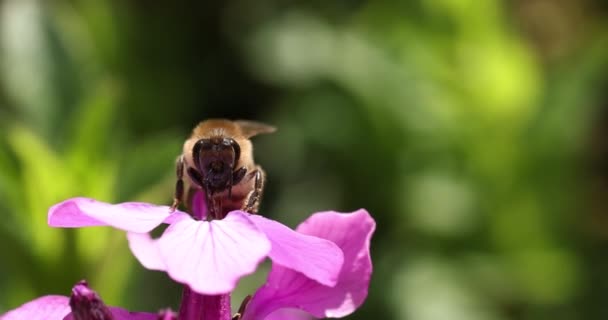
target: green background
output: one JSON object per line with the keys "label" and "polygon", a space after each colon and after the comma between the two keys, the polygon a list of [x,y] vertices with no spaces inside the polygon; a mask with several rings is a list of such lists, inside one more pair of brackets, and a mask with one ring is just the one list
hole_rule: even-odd
{"label": "green background", "polygon": [[[188,1],[2,0],[0,12],[0,313],[42,294],[68,294],[72,284],[85,277],[110,305],[149,311],[178,306],[180,288],[164,274],[143,269],[129,253],[123,233],[105,228],[74,230],[51,229],[45,224],[48,206],[72,196],[87,196],[110,202],[137,201],[170,204],[174,182],[174,160],[194,124],[211,117],[254,119],[278,126],[276,134],[255,138],[256,159],[268,172],[267,192],[260,212],[294,227],[315,211],[368,209],[379,224],[371,246],[375,270],[368,300],[350,319],[474,320],[545,319],[608,319],[608,117],[608,5],[602,0],[532,0],[298,1],[264,0]],[[257,275],[243,280],[235,297],[235,303],[264,281],[267,264]]]}

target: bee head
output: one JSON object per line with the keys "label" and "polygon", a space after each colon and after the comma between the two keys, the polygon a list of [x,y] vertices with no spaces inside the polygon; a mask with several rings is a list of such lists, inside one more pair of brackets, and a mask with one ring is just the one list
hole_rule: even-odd
{"label": "bee head", "polygon": [[204,187],[214,191],[221,191],[231,186],[232,182],[233,173],[240,157],[240,146],[234,139],[222,137],[214,137],[212,138],[200,139],[195,144],[192,151],[193,161],[196,168],[202,175]]}

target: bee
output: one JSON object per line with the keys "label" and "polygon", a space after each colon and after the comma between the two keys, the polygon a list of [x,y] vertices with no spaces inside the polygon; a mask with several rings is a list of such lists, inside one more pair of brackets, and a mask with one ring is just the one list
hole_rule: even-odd
{"label": "bee", "polygon": [[185,141],[182,154],[176,159],[176,170],[177,178],[173,202],[171,209],[175,210],[181,202],[184,195],[184,180],[187,180],[190,188],[204,192],[210,219],[221,219],[229,212],[233,210],[241,210],[251,213],[257,213],[263,190],[265,177],[265,171],[253,161],[253,148],[250,138],[259,134],[270,133],[276,131],[275,127],[258,122],[242,120],[233,121],[224,119],[211,119],[200,122],[194,129],[190,137]]}

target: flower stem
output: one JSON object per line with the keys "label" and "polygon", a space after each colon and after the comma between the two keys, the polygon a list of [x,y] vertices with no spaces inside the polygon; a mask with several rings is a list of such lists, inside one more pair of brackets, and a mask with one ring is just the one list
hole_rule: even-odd
{"label": "flower stem", "polygon": [[188,286],[184,286],[183,294],[178,319],[183,320],[231,320],[230,294],[218,295],[201,295],[191,290]]}

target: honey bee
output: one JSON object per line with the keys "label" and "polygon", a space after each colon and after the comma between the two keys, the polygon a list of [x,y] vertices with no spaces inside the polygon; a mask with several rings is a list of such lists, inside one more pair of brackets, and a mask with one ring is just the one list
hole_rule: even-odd
{"label": "honey bee", "polygon": [[275,132],[275,127],[258,122],[242,120],[233,121],[222,119],[211,119],[200,122],[194,129],[191,135],[184,143],[183,152],[176,161],[176,169],[177,179],[172,207],[174,211],[184,196],[184,180],[188,181],[189,187],[204,192],[210,219],[221,219],[229,212],[233,210],[241,210],[253,213],[257,213],[263,190],[265,177],[265,171],[253,161],[253,148],[250,138],[259,134]]}

